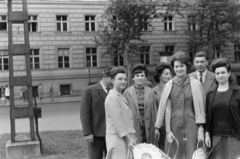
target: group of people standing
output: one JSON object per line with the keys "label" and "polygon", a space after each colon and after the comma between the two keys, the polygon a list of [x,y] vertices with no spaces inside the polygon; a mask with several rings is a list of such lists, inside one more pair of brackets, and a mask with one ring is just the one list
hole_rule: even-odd
{"label": "group of people standing", "polygon": [[[154,145],[166,152],[171,144],[169,155],[172,159],[176,154],[176,159],[191,159],[198,142],[204,142],[209,148],[208,159],[234,159],[240,157],[240,90],[234,83],[231,74],[231,65],[226,59],[222,58],[214,60],[211,65],[212,72],[207,69],[208,65],[207,53],[201,51],[195,54],[194,60],[195,72],[188,74],[191,67],[190,60],[187,54],[181,51],[178,51],[173,54],[171,64],[162,63],[157,66],[154,78],[158,85],[152,89],[144,84],[148,75],[148,71],[145,65],[139,64],[132,67],[131,71],[134,84],[127,89],[127,75],[124,67],[109,67],[104,70],[102,80],[98,83],[87,88],[83,93],[80,110],[80,116],[84,135],[88,145],[88,154],[90,159],[102,159],[106,154],[106,159],[127,159],[131,157],[130,149],[139,143],[149,143]],[[108,82],[112,83],[112,88],[108,88]]]}

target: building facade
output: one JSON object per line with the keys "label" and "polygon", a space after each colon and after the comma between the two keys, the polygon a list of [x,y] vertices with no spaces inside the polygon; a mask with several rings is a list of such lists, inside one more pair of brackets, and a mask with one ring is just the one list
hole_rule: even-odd
{"label": "building facade", "polygon": [[[89,83],[97,83],[101,77],[101,72],[106,66],[115,65],[125,65],[124,59],[121,55],[112,58],[108,55],[104,55],[104,48],[96,47],[93,37],[98,35],[98,25],[102,22],[101,15],[106,4],[106,0],[53,0],[49,1],[45,0],[28,0],[29,29],[30,49],[33,85],[33,89],[36,90],[39,83],[43,84],[44,94],[47,95],[49,83],[53,82],[54,91],[54,95],[69,95],[80,94]],[[171,15],[163,19],[155,19],[152,23],[154,30],[149,30],[147,25],[143,32],[144,39],[148,41],[140,44],[145,49],[139,56],[133,55],[130,56],[130,61],[132,65],[140,62],[146,64],[150,71],[150,75],[154,73],[155,67],[160,61],[169,61],[169,56],[158,54],[161,52],[172,52],[178,50],[189,52],[187,42],[187,35],[185,34],[186,24],[186,20],[178,15]],[[8,66],[8,36],[7,13],[7,6],[5,1],[0,1],[0,87],[8,84],[9,77]],[[233,70],[236,77],[240,82],[239,62],[240,60],[240,44],[233,44],[226,48],[226,55],[233,63]],[[19,56],[14,58],[14,75],[23,75],[25,67],[25,56]],[[14,43],[24,43],[23,28],[20,24],[14,24],[13,33],[13,39]],[[17,11],[21,10],[20,0],[13,1],[13,10]],[[20,88],[15,88],[15,95],[18,96]],[[193,25],[190,30],[196,29]],[[219,52],[216,46],[214,51]],[[216,53],[217,56],[221,56],[220,53]],[[153,81],[150,76],[148,80]]]}

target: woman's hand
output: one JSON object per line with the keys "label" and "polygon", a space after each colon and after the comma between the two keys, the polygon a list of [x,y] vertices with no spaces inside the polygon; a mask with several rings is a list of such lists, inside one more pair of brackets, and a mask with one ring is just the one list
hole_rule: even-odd
{"label": "woman's hand", "polygon": [[202,125],[200,127],[199,125],[198,132],[198,140],[203,141],[204,141],[204,129]]}
{"label": "woman's hand", "polygon": [[210,136],[208,132],[206,132],[205,142],[206,146],[210,148],[211,147],[211,143]]}
{"label": "woman's hand", "polygon": [[167,140],[170,144],[174,141],[172,140],[175,139],[175,137],[171,131],[169,132],[167,132]]}
{"label": "woman's hand", "polygon": [[158,142],[160,138],[160,130],[156,128],[155,131],[155,140],[156,138]]}
{"label": "woman's hand", "polygon": [[126,142],[128,147],[133,148],[136,144],[136,140],[132,138],[128,135],[124,136],[123,138]]}

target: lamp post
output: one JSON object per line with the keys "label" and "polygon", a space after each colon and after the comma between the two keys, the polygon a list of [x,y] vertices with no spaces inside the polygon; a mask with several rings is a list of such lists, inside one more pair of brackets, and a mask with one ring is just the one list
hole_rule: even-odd
{"label": "lamp post", "polygon": [[87,62],[88,72],[89,80],[88,85],[92,84],[91,83],[90,70],[91,64],[89,60]]}

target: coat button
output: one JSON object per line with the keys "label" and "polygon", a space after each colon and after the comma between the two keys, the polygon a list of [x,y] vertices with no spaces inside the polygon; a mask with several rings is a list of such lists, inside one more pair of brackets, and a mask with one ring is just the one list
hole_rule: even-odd
{"label": "coat button", "polygon": [[178,108],[181,110],[182,110],[182,107]]}
{"label": "coat button", "polygon": [[181,127],[182,127],[181,123],[180,126]]}
{"label": "coat button", "polygon": [[147,120],[150,118],[146,117],[146,121]]}
{"label": "coat button", "polygon": [[178,117],[181,119],[182,119],[182,116]]}

